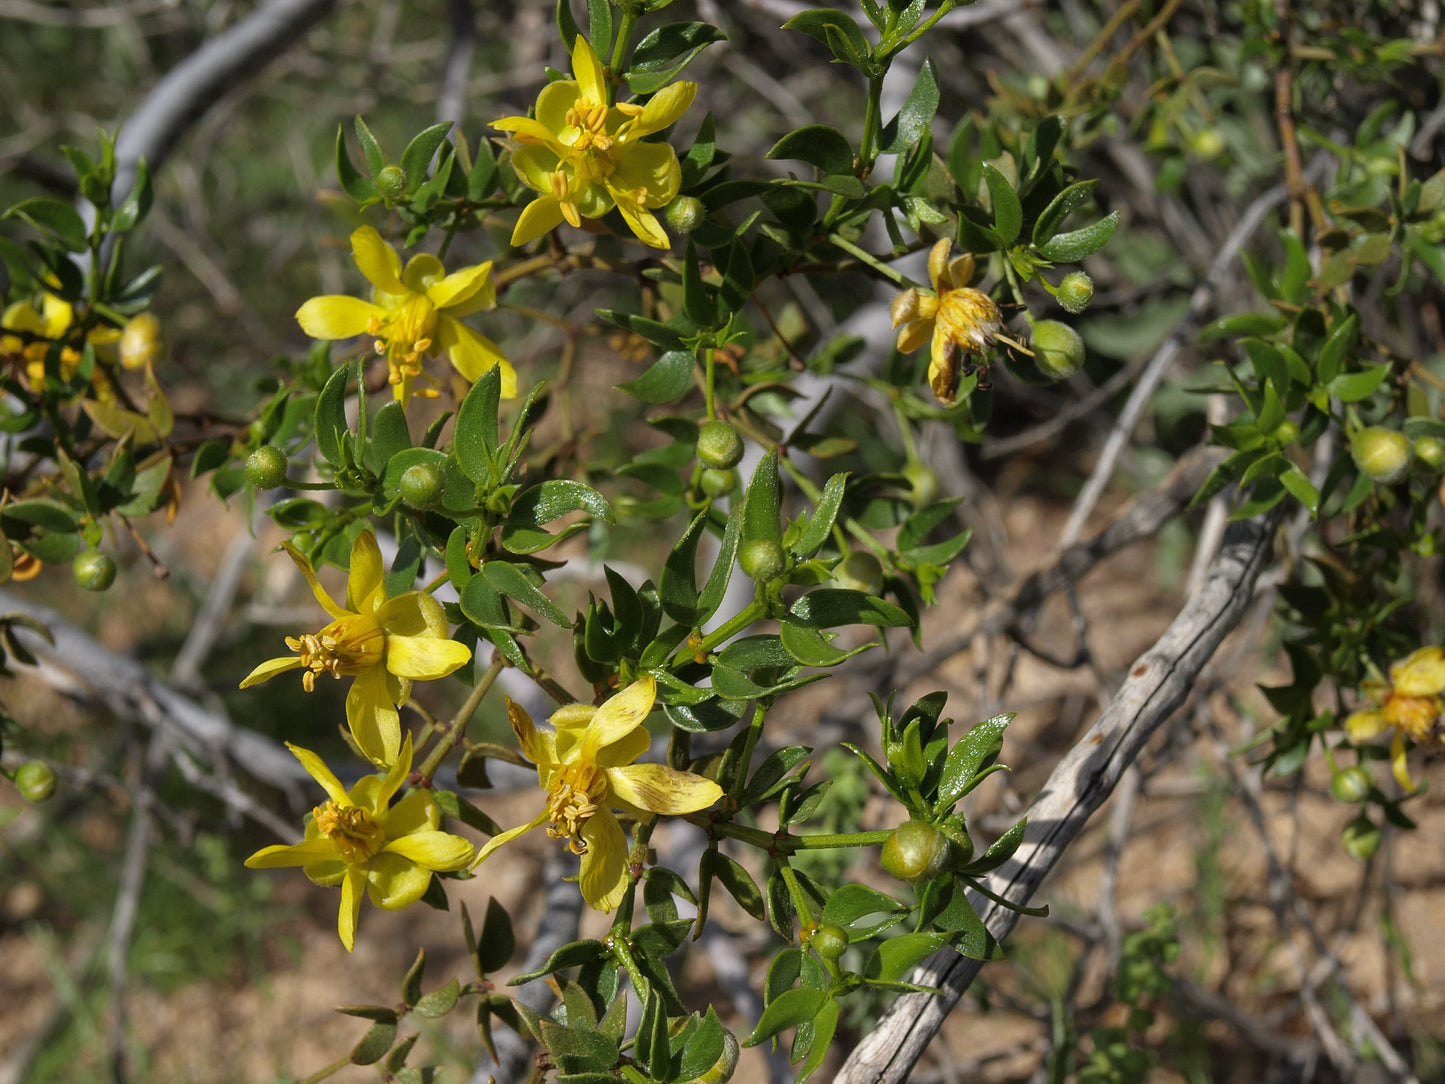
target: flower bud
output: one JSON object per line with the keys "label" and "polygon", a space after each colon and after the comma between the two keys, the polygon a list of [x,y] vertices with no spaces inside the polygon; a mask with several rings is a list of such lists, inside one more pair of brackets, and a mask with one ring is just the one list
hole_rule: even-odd
{"label": "flower bud", "polygon": [[1282,447],[1293,444],[1299,439],[1300,433],[1299,425],[1288,419],[1280,423],[1272,434],[1272,438]]}
{"label": "flower bud", "polygon": [[725,421],[714,419],[706,422],[700,429],[697,444],[698,459],[706,467],[724,469],[735,467],[742,457],[744,449],[742,437],[734,426]]}
{"label": "flower bud", "polygon": [[939,486],[937,476],[933,470],[920,461],[912,460],[905,465],[902,473],[910,488],[909,496],[916,510],[931,506],[937,499]]}
{"label": "flower bud", "polygon": [[1377,850],[1381,839],[1380,828],[1362,813],[1346,825],[1342,832],[1341,841],[1346,852],[1358,861],[1368,861]]}
{"label": "flower bud", "polygon": [[126,324],[121,333],[118,350],[121,365],[128,370],[136,370],[151,366],[158,360],[163,348],[160,320],[151,312],[147,311],[133,316]]}
{"label": "flower bud", "polygon": [[728,495],[733,492],[737,481],[737,472],[732,469],[707,468],[700,473],[699,485],[704,495],[712,499],[717,499]]}
{"label": "flower bud", "polygon": [[274,489],[285,485],[289,461],[283,449],[273,445],[263,445],[251,453],[245,460],[244,473],[247,482],[255,488],[265,490]]}
{"label": "flower bud", "polygon": [[916,884],[932,879],[946,868],[950,855],[951,842],[932,825],[911,819],[898,827],[883,845],[880,856],[880,863],[884,871],[894,878]]}
{"label": "flower bud", "polygon": [[114,560],[107,555],[98,551],[86,551],[75,558],[72,565],[72,570],[75,581],[83,589],[95,592],[102,592],[108,589],[115,581],[117,570]]}
{"label": "flower bud", "polygon": [[1413,446],[1414,455],[1435,474],[1445,470],[1445,440],[1435,437],[1423,436],[1415,439]]}
{"label": "flower bud", "polygon": [[435,507],[441,498],[444,486],[441,474],[437,467],[430,463],[416,463],[406,469],[399,479],[398,487],[401,498],[409,506],[415,509],[424,510]]}
{"label": "flower bud", "polygon": [[666,206],[664,215],[669,227],[678,234],[687,234],[698,227],[705,217],[706,211],[702,201],[693,196],[679,196]]}
{"label": "flower bud", "polygon": [[1059,285],[1056,296],[1059,303],[1070,314],[1079,314],[1088,307],[1094,295],[1094,282],[1088,274],[1082,271],[1074,271],[1064,276]]}
{"label": "flower bud", "polygon": [[38,760],[31,760],[21,765],[15,773],[14,782],[22,798],[33,803],[47,800],[53,795],[56,784],[55,772],[48,763]]}
{"label": "flower bud", "polygon": [[849,938],[846,930],[836,925],[828,924],[817,927],[807,940],[808,945],[823,959],[834,960],[841,958],[849,946]]}
{"label": "flower bud", "polygon": [[1081,336],[1071,327],[1058,321],[1045,320],[1035,323],[1029,346],[1034,351],[1034,363],[1042,374],[1055,380],[1062,380],[1072,376],[1079,371],[1084,362],[1085,348]]}
{"label": "flower bud", "polygon": [[867,551],[859,550],[848,555],[833,571],[833,577],[840,587],[859,591],[871,595],[880,595],[883,589],[884,572],[881,564],[875,555]]}
{"label": "flower bud", "polygon": [[1358,469],[1376,483],[1387,485],[1393,484],[1403,479],[1408,470],[1412,453],[1411,443],[1404,434],[1381,426],[1371,426],[1360,429],[1351,436],[1351,455]]}
{"label": "flower bud", "polygon": [[394,201],[405,195],[409,182],[407,174],[399,165],[391,164],[385,166],[376,174],[375,181],[379,193],[386,201]]}
{"label": "flower bud", "polygon": [[1359,803],[1371,792],[1372,780],[1368,771],[1359,765],[1335,771],[1331,779],[1330,790],[1332,797],[1341,802],[1352,803]]}
{"label": "flower bud", "polygon": [[784,570],[786,566],[785,554],[779,544],[769,539],[757,538],[745,543],[740,551],[739,563],[745,574],[758,583],[767,583],[777,578]]}

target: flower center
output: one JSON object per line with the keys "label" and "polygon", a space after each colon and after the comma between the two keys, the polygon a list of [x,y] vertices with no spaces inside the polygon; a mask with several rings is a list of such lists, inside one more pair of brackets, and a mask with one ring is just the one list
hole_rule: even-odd
{"label": "flower center", "polygon": [[376,339],[374,346],[377,353],[386,357],[389,365],[389,384],[397,385],[423,375],[422,363],[425,356],[433,347],[436,322],[436,308],[423,293],[409,293],[399,305],[384,316],[372,316],[368,323],[367,332]]}
{"label": "flower center", "polygon": [[1001,327],[1001,314],[997,306],[987,294],[973,288],[965,287],[945,292],[938,300],[937,323],[950,342],[969,352],[985,354]]}
{"label": "flower center", "polygon": [[568,111],[565,118],[566,124],[580,129],[576,139],[572,144],[572,149],[580,151],[593,150],[604,153],[609,152],[613,146],[612,138],[605,129],[610,109],[605,105],[580,98]]}
{"label": "flower center", "polygon": [[381,662],[385,646],[385,634],[379,623],[371,616],[350,614],[333,621],[318,633],[286,638],[287,647],[301,654],[302,665],[307,668],[303,676],[303,687],[309,692],[314,690],[316,675],[328,672],[338,679],[344,675],[354,675],[368,670]]}
{"label": "flower center", "polygon": [[605,774],[590,764],[566,765],[550,785],[548,807],[550,818],[548,834],[554,838],[568,840],[568,849],[578,855],[585,854],[587,847],[581,836],[582,829],[590,818],[598,811],[607,791]]}
{"label": "flower center", "polygon": [[1418,742],[1426,739],[1445,706],[1439,696],[1404,696],[1395,694],[1390,696],[1384,707],[1385,714],[1390,722]]}
{"label": "flower center", "polygon": [[341,806],[333,799],[313,809],[313,819],[317,829],[334,843],[343,860],[351,865],[365,862],[382,850],[386,842],[384,830],[375,822],[366,810],[353,806]]}

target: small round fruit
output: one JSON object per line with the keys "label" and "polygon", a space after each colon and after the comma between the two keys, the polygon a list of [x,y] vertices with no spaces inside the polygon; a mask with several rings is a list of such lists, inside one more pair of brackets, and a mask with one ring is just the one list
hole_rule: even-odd
{"label": "small round fruit", "polygon": [[737,481],[737,471],[730,469],[707,468],[701,472],[699,483],[702,492],[711,499],[717,499],[728,495],[733,492]]}
{"label": "small round fruit", "polygon": [[1290,420],[1284,420],[1274,431],[1273,438],[1281,447],[1291,445],[1299,439],[1300,433],[1299,425]]}
{"label": "small round fruit", "polygon": [[1062,380],[1071,377],[1081,369],[1085,358],[1085,347],[1082,339],[1075,329],[1058,321],[1045,320],[1035,323],[1029,345],[1034,353],[1034,362],[1040,373],[1055,380]]}
{"label": "small round fruit", "polygon": [[1083,312],[1090,304],[1094,295],[1094,282],[1088,274],[1082,271],[1074,271],[1064,276],[1059,285],[1056,296],[1059,303],[1068,313],[1075,314]]}
{"label": "small round fruit", "polygon": [[910,460],[904,467],[902,473],[910,488],[909,496],[914,508],[919,509],[931,506],[937,499],[939,488],[938,477],[932,469],[920,461]]}
{"label": "small round fruit", "polygon": [[675,232],[681,234],[689,233],[702,223],[706,212],[702,201],[693,196],[680,196],[667,205],[664,214],[669,227]]}
{"label": "small round fruit", "polygon": [[1408,470],[1413,452],[1411,442],[1403,433],[1380,426],[1369,426],[1356,431],[1351,437],[1351,455],[1358,469],[1373,481],[1383,485],[1394,484],[1404,478]]}
{"label": "small round fruit", "polygon": [[826,960],[836,960],[842,957],[849,946],[849,939],[846,930],[836,925],[828,924],[819,927],[812,935],[809,941],[810,947]]}
{"label": "small round fruit", "polygon": [[700,462],[706,467],[718,469],[734,468],[742,458],[744,450],[743,440],[737,429],[725,421],[714,419],[706,422],[700,429],[697,444],[697,455]]}
{"label": "small round fruit", "polygon": [[444,485],[441,473],[435,465],[430,463],[416,463],[406,469],[402,474],[398,483],[398,489],[403,501],[413,509],[424,510],[435,507],[442,495]]}
{"label": "small round fruit", "polygon": [[785,555],[780,545],[772,540],[759,538],[751,540],[744,544],[739,555],[739,563],[745,574],[758,583],[767,583],[777,578],[785,569]]}
{"label": "small round fruit", "polygon": [[247,457],[244,467],[244,475],[249,484],[258,489],[266,490],[278,488],[286,484],[289,461],[285,451],[275,445],[263,445],[255,450]]}
{"label": "small round fruit", "polygon": [[1221,133],[1215,128],[1208,128],[1195,133],[1189,140],[1190,150],[1199,157],[1207,161],[1218,157],[1225,150],[1225,140]]}
{"label": "small round fruit", "polygon": [[1372,779],[1368,771],[1357,765],[1336,771],[1331,779],[1330,788],[1331,795],[1338,801],[1349,803],[1358,803],[1368,795],[1372,786]]}
{"label": "small round fruit", "polygon": [[924,822],[909,820],[898,827],[883,845],[880,857],[880,863],[885,872],[897,879],[917,884],[936,876],[944,869],[949,857],[950,844],[947,838],[933,826]]}
{"label": "small round fruit", "polygon": [[1381,838],[1380,828],[1363,814],[1348,823],[1343,830],[1341,838],[1344,849],[1352,857],[1360,861],[1368,861],[1375,853],[1379,846]]}
{"label": "small round fruit", "polygon": [[137,370],[154,364],[162,352],[161,321],[151,312],[142,312],[132,317],[123,328],[118,347],[119,360],[122,366],[129,370]]}
{"label": "small round fruit", "polygon": [[1414,455],[1427,467],[1433,472],[1438,473],[1445,469],[1445,440],[1435,437],[1423,436],[1415,439],[1413,446]]}
{"label": "small round fruit", "polygon": [[56,784],[55,772],[48,763],[38,760],[31,760],[21,765],[14,775],[14,782],[22,798],[30,802],[38,802],[45,801],[53,795]]}
{"label": "small round fruit", "polygon": [[396,200],[405,195],[409,182],[406,172],[398,165],[390,164],[383,167],[377,174],[375,179],[378,192],[387,200]]}
{"label": "small round fruit", "polygon": [[870,552],[859,550],[848,555],[833,571],[834,578],[840,587],[858,591],[871,595],[880,595],[883,589],[884,579],[884,570],[878,558]]}
{"label": "small round fruit", "polygon": [[87,551],[78,555],[73,562],[72,569],[75,581],[83,589],[95,592],[102,592],[110,588],[116,579],[117,569],[115,562],[110,556],[98,551]]}

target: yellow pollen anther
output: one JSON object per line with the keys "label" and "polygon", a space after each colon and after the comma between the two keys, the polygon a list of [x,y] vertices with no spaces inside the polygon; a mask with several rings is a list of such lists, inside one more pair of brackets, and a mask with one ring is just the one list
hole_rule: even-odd
{"label": "yellow pollen anther", "polygon": [[313,820],[319,832],[331,839],[344,861],[351,863],[364,862],[380,852],[385,845],[385,833],[366,810],[355,806],[341,806],[333,799],[313,809]]}
{"label": "yellow pollen anther", "polygon": [[329,673],[336,678],[359,673],[374,665],[380,660],[385,648],[385,635],[379,623],[370,616],[356,614],[340,618],[324,628],[318,633],[286,638],[287,647],[301,655],[301,665],[307,669],[303,676],[303,687],[308,692],[314,691],[317,674]]}

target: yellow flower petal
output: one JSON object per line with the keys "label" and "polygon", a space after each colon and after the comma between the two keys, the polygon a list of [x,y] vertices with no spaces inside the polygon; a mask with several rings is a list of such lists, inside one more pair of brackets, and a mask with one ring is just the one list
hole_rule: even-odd
{"label": "yellow flower petal", "polygon": [[697,84],[689,81],[680,81],[668,85],[657,92],[644,106],[641,114],[621,131],[620,135],[626,139],[636,139],[665,129],[680,119],[692,103],[697,91]]}
{"label": "yellow flower petal", "polygon": [[646,752],[651,747],[651,736],[645,727],[639,726],[605,747],[597,751],[596,762],[600,767],[608,768],[631,764]]}
{"label": "yellow flower petal", "polygon": [[572,53],[572,68],[581,97],[597,104],[606,104],[608,97],[604,69],[596,53],[586,39],[578,35]]}
{"label": "yellow flower petal", "polygon": [[1357,744],[1372,739],[1392,726],[1385,712],[1380,709],[1369,709],[1352,713],[1346,720],[1345,725],[1350,741]]}
{"label": "yellow flower petal", "polygon": [[322,759],[312,751],[287,743],[287,747],[307,771],[326,792],[329,798],[343,804],[347,802],[346,790]]}
{"label": "yellow flower petal", "polygon": [[670,240],[654,214],[632,201],[624,198],[617,198],[617,207],[629,228],[639,240],[652,247],[666,250],[672,246]]}
{"label": "yellow flower petal", "polygon": [[440,810],[430,791],[425,789],[415,789],[410,792],[378,818],[386,832],[388,839],[396,839],[415,832],[439,829],[441,821]]}
{"label": "yellow flower petal", "polygon": [[948,280],[947,275],[951,243],[947,238],[937,241],[930,251],[928,262],[928,269],[930,281],[936,293],[941,294],[955,285]]}
{"label": "yellow flower petal", "polygon": [[362,531],[354,540],[351,548],[348,571],[347,594],[348,606],[352,613],[374,614],[386,599],[384,584],[385,568],[380,549],[375,536],[371,531]]}
{"label": "yellow flower petal", "polygon": [[393,247],[385,242],[372,226],[363,226],[352,232],[351,239],[354,260],[362,273],[375,288],[385,294],[400,295],[407,292],[400,279],[401,265],[400,258]]}
{"label": "yellow flower petal", "polygon": [[663,207],[674,198],[680,186],[681,172],[675,151],[667,143],[647,143],[626,147],[618,156],[617,168],[605,180],[606,187],[619,202],[628,194],[645,191],[645,197],[639,201],[648,208]]}
{"label": "yellow flower petal", "polygon": [[304,332],[311,338],[322,340],[335,340],[351,338],[366,333],[372,319],[385,314],[386,310],[367,301],[343,295],[328,295],[310,299],[297,310],[295,317]]}
{"label": "yellow flower petal", "polygon": [[1417,650],[1401,662],[1391,667],[1391,678],[1395,695],[1410,697],[1425,697],[1437,695],[1445,691],[1445,653],[1439,646],[1429,646]]}
{"label": "yellow flower petal", "polygon": [[1401,787],[1408,792],[1414,791],[1415,787],[1408,771],[1407,762],[1407,749],[1404,734],[1397,730],[1391,745],[1391,759],[1392,773]]}
{"label": "yellow flower petal", "polygon": [[455,641],[430,635],[408,636],[387,634],[386,669],[396,675],[415,680],[435,680],[447,676],[468,663],[472,656],[471,649]]}
{"label": "yellow flower petal", "polygon": [[627,766],[607,768],[606,773],[611,794],[635,807],[654,813],[671,815],[695,812],[706,808],[721,798],[723,792],[718,784],[697,774],[678,770],[659,764],[633,764]]}
{"label": "yellow flower petal", "polygon": [[519,247],[545,235],[562,223],[565,218],[560,201],[554,196],[543,194],[525,206],[517,222],[510,240],[511,247]]}
{"label": "yellow flower petal", "polygon": [[428,295],[431,288],[445,277],[445,268],[437,257],[429,253],[418,253],[409,260],[402,275],[402,282],[408,293]]}
{"label": "yellow flower petal", "polygon": [[400,720],[396,706],[389,698],[386,687],[386,670],[378,665],[356,676],[347,696],[346,707],[348,726],[362,754],[378,766],[389,767],[395,764],[401,747]]}
{"label": "yellow flower petal", "polygon": [[402,909],[418,901],[425,893],[431,882],[432,871],[421,867],[401,856],[383,853],[375,856],[367,865],[367,895],[374,906],[389,910]]}
{"label": "yellow flower petal", "polygon": [[341,618],[349,613],[336,603],[321,585],[309,560],[289,542],[284,542],[280,544],[307,581],[315,598],[332,618]]}
{"label": "yellow flower petal", "polygon": [[296,669],[303,665],[298,655],[290,657],[280,657],[268,660],[258,665],[239,685],[239,689],[245,689],[264,682],[281,673]]}
{"label": "yellow flower petal", "polygon": [[928,373],[929,384],[939,402],[946,406],[954,405],[960,380],[959,367],[960,349],[950,338],[942,325],[936,324],[932,338],[930,362]]}
{"label": "yellow flower petal", "polygon": [[478,852],[472,864],[472,868],[476,868],[500,847],[547,822],[549,814],[545,808],[539,816],[530,822],[505,831],[489,840]]}
{"label": "yellow flower petal", "polygon": [[649,674],[645,674],[626,689],[613,696],[600,706],[587,727],[581,745],[581,758],[594,762],[598,751],[623,737],[630,731],[642,725],[652,708],[656,694],[656,680]]}
{"label": "yellow flower petal", "polygon": [[897,340],[897,348],[900,352],[905,354],[914,352],[930,339],[934,329],[934,321],[930,319],[920,319],[909,322],[900,330]]}
{"label": "yellow flower petal", "polygon": [[389,841],[383,853],[399,856],[433,871],[452,871],[462,869],[471,863],[476,853],[475,847],[464,838],[438,830],[412,832]]}
{"label": "yellow flower petal", "polygon": [[585,901],[596,910],[610,912],[620,904],[626,892],[627,882],[627,848],[626,839],[619,824],[610,811],[601,810],[588,820],[581,833],[587,848],[581,859],[579,886]]}
{"label": "yellow flower petal", "polygon": [[389,768],[386,777],[382,780],[377,802],[372,811],[374,817],[379,821],[385,819],[386,807],[410,774],[413,756],[413,750],[410,732],[401,741],[401,746]]}
{"label": "yellow flower petal", "polygon": [[490,274],[493,264],[491,260],[481,264],[461,269],[432,284],[426,291],[428,299],[440,310],[445,309],[449,315],[455,317],[495,306],[495,291],[490,282]]}
{"label": "yellow flower petal", "polygon": [[364,868],[351,866],[347,868],[342,884],[342,895],[338,915],[338,932],[341,940],[348,952],[353,950],[356,930],[358,922],[363,886],[366,882],[366,874]]}
{"label": "yellow flower petal", "polygon": [[272,845],[257,851],[245,860],[244,865],[249,868],[278,868],[300,866],[320,860],[335,859],[336,849],[329,839],[320,838],[291,845]]}
{"label": "yellow flower petal", "polygon": [[514,368],[493,342],[473,329],[443,314],[438,320],[438,344],[446,351],[453,366],[466,379],[473,382],[495,365],[501,369],[501,394],[503,398],[514,398],[517,393],[517,382]]}

